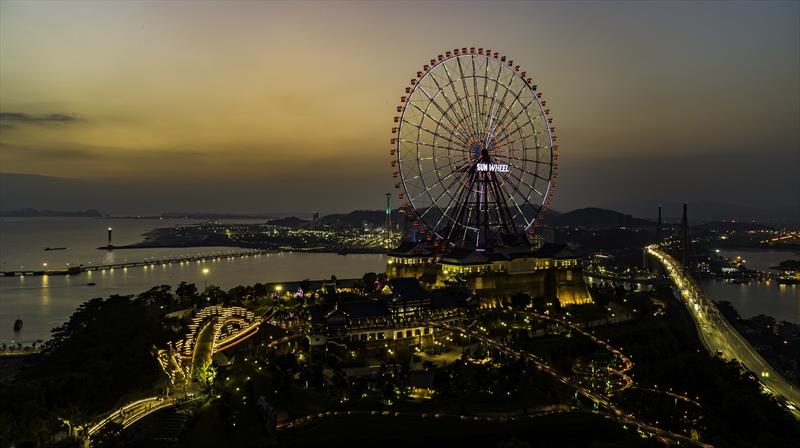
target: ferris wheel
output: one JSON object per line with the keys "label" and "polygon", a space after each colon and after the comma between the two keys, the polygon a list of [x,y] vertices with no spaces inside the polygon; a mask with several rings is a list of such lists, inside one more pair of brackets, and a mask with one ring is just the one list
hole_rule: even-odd
{"label": "ferris wheel", "polygon": [[410,83],[400,101],[392,130],[391,149],[393,173],[406,216],[422,236],[438,244],[482,250],[532,231],[549,205],[556,178],[557,160],[557,140],[547,104],[531,79],[511,60],[491,50],[464,48],[448,51],[429,61]]}

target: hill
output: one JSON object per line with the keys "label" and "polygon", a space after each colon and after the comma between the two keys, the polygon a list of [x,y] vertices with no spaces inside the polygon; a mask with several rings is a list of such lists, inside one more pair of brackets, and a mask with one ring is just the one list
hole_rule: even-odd
{"label": "hill", "polygon": [[42,209],[44,210],[29,208],[24,208],[20,209],[0,211],[0,217],[88,217],[95,218],[102,217],[102,215],[97,209],[90,209],[82,211],[62,211]]}
{"label": "hill", "polygon": [[555,227],[572,226],[604,228],[633,227],[650,227],[655,226],[654,222],[647,220],[638,218],[612,210],[591,207],[589,208],[583,208],[560,214],[549,214],[545,216],[544,223]]}

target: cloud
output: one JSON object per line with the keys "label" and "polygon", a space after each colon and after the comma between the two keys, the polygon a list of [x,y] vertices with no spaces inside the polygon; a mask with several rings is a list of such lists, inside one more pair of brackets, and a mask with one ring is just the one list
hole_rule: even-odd
{"label": "cloud", "polygon": [[3,142],[0,146],[3,152],[3,157],[10,158],[32,157],[36,159],[48,158],[55,159],[77,159],[82,160],[95,158],[99,158],[101,155],[94,151],[88,149],[68,147],[49,147],[9,144]]}
{"label": "cloud", "polygon": [[25,124],[63,124],[76,122],[81,120],[76,115],[59,113],[39,114],[32,114],[17,112],[0,112],[0,128],[6,129],[16,127],[16,125]]}

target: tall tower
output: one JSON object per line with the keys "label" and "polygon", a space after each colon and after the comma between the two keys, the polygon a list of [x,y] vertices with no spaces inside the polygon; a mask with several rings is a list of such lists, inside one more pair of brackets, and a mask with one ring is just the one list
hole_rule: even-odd
{"label": "tall tower", "polygon": [[663,242],[663,234],[662,211],[662,207],[660,204],[658,207],[658,216],[656,232],[656,242],[659,244]]}
{"label": "tall tower", "polygon": [[391,219],[391,207],[390,203],[391,197],[391,193],[386,193],[386,207],[385,214],[386,212],[385,223],[385,248],[389,249],[391,245],[392,226]]}
{"label": "tall tower", "polygon": [[683,272],[685,273],[687,269],[688,257],[688,228],[687,209],[687,205],[685,202],[683,205],[683,211],[681,229],[681,236],[682,258]]}

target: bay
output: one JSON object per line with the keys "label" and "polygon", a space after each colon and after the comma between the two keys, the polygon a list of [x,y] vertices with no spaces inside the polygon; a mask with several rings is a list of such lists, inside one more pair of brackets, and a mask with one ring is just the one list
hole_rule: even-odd
{"label": "bay", "polygon": [[[225,289],[262,282],[273,282],[328,278],[332,275],[342,278],[360,277],[366,272],[379,272],[385,270],[385,257],[379,254],[353,254],[344,256],[335,254],[284,252],[229,259],[221,257],[198,262],[98,271],[66,276],[0,277],[0,343],[29,343],[50,338],[50,330],[64,322],[80,304],[89,299],[114,294],[137,294],[157,285],[167,284],[174,287],[182,281],[193,283],[202,289],[205,283],[217,285]],[[107,226],[113,227],[115,244],[127,244],[140,241],[141,234],[156,227],[193,224],[190,220],[53,218],[6,219],[0,220],[0,270],[10,270],[24,266],[31,269],[38,268],[46,262],[49,268],[56,269],[71,264],[95,264],[187,255],[216,254],[241,251],[231,247],[133,249],[107,251],[95,249],[105,243]],[[13,323],[19,317],[25,324],[20,332],[13,332]],[[42,251],[47,247],[68,247],[63,251]]]}

